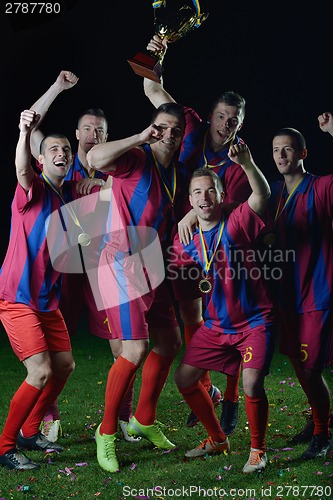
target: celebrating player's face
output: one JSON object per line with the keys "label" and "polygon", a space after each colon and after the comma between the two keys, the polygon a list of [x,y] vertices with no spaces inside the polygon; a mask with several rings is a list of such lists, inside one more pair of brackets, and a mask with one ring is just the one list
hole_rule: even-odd
{"label": "celebrating player's face", "polygon": [[221,216],[221,205],[223,198],[223,193],[219,192],[212,178],[208,176],[203,176],[201,177],[196,177],[191,180],[190,189],[190,195],[189,197],[191,205],[195,211],[199,219],[206,221],[212,221],[219,220]]}
{"label": "celebrating player's face", "polygon": [[213,112],[210,118],[210,137],[211,145],[214,150],[218,151],[224,147],[227,143],[231,141],[243,124],[240,116],[240,112],[236,106],[230,106],[224,103],[219,103]]}
{"label": "celebrating player's face", "polygon": [[176,151],[180,146],[182,140],[183,134],[183,129],[182,124],[178,118],[174,116],[167,113],[161,113],[157,116],[154,126],[160,131],[161,135],[161,140],[155,145],[165,148],[169,150]]}
{"label": "celebrating player's face", "polygon": [[298,148],[296,142],[294,138],[288,135],[274,137],[273,142],[273,158],[276,165],[279,171],[282,175],[286,175],[296,173],[302,168],[302,161],[306,156],[306,150],[305,148],[301,150]]}
{"label": "celebrating player's face", "polygon": [[76,138],[78,139],[80,148],[87,153],[94,145],[105,142],[107,139],[107,127],[105,119],[101,117],[97,117],[92,115],[84,115],[79,122],[78,128],[76,131]]}
{"label": "celebrating player's face", "polygon": [[72,161],[72,153],[70,144],[68,140],[63,138],[58,138],[48,137],[45,141],[45,151],[40,155],[39,160],[43,166],[43,170],[48,177],[54,182],[64,179],[68,172]]}

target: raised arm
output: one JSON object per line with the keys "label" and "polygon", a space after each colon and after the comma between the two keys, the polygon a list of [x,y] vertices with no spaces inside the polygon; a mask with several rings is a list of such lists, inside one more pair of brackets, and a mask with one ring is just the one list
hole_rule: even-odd
{"label": "raised arm", "polygon": [[18,142],[16,148],[16,153],[15,162],[17,178],[23,189],[28,192],[31,186],[33,178],[35,174],[31,162],[30,138],[32,131],[37,125],[39,121],[39,116],[32,110],[25,110],[21,113],[19,126],[20,132]]}
{"label": "raised arm", "polygon": [[[158,83],[148,79],[144,77],[143,85],[144,83],[144,90],[145,94],[149,99],[153,105],[157,108],[162,104],[169,102],[176,102],[172,96],[164,89],[162,78],[162,83]],[[154,54],[162,54],[162,61],[167,49],[167,40],[165,39],[162,41],[158,35],[154,35],[154,36],[147,45],[147,49]]]}
{"label": "raised arm", "polygon": [[320,129],[324,132],[328,132],[332,137],[333,135],[333,114],[330,112],[324,112],[324,113],[318,116],[318,120]]}
{"label": "raised arm", "polygon": [[39,128],[40,124],[46,115],[50,106],[57,97],[62,91],[67,90],[75,86],[78,81],[78,77],[71,71],[61,71],[56,80],[42,96],[32,105],[30,109],[33,110],[40,115],[40,119],[37,127],[36,127],[31,135],[31,153],[37,160],[39,153],[39,146],[44,137],[44,135]]}
{"label": "raised arm", "polygon": [[87,154],[87,160],[90,167],[103,172],[111,172],[116,169],[115,160],[131,149],[146,143],[152,144],[152,143],[156,142],[162,138],[162,132],[155,125],[151,125],[140,133],[134,135],[120,140],[112,141],[95,145]]}
{"label": "raised arm", "polygon": [[256,165],[246,144],[238,144],[232,146],[229,150],[228,155],[230,159],[236,163],[240,164],[247,176],[252,192],[248,199],[248,202],[251,209],[259,215],[262,215],[266,209],[267,203],[271,193],[268,182],[262,172]]}

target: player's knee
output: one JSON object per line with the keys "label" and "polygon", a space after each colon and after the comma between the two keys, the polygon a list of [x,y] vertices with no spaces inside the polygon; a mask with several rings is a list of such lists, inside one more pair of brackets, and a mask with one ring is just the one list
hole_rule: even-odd
{"label": "player's knee", "polygon": [[180,364],[176,370],[174,376],[174,380],[179,390],[186,389],[192,386],[197,382],[197,378],[196,375],[192,369],[189,371],[188,366],[183,364]]}
{"label": "player's knee", "polygon": [[52,376],[53,374],[56,378],[63,379],[68,379],[74,370],[75,368],[75,362],[71,355],[67,356],[65,356],[60,359],[56,359],[56,362],[54,362],[52,372]]}
{"label": "player's knee", "polygon": [[32,369],[28,370],[28,374],[26,380],[29,384],[37,388],[42,390],[44,388],[48,381],[51,377],[52,373],[51,366],[45,363],[42,365]]}
{"label": "player's knee", "polygon": [[182,388],[183,387],[184,379],[184,374],[183,365],[181,364],[176,370],[174,374],[174,381],[178,388]]}

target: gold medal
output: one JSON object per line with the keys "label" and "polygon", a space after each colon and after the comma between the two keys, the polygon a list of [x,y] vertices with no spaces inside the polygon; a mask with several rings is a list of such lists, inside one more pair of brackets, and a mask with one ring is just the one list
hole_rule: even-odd
{"label": "gold medal", "polygon": [[276,235],[273,233],[268,233],[264,236],[263,240],[264,244],[268,246],[272,246],[276,241]]}
{"label": "gold medal", "polygon": [[80,233],[78,237],[78,244],[80,244],[82,246],[88,246],[91,242],[91,236],[87,233],[82,232],[84,233]]}
{"label": "gold medal", "polygon": [[212,285],[209,279],[205,278],[201,280],[200,281],[198,287],[201,292],[206,294],[210,293],[212,289]]}

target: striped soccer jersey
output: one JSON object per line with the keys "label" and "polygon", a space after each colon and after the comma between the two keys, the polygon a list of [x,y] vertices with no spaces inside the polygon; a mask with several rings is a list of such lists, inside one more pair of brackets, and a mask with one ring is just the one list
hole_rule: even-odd
{"label": "striped soccer jersey", "polygon": [[[221,240],[217,250],[209,273],[211,277],[212,291],[204,296],[206,302],[205,307],[204,320],[207,327],[219,332],[227,334],[241,333],[261,324],[271,324],[274,320],[273,306],[261,275],[260,268],[253,258],[252,243],[264,227],[264,223],[245,201],[232,211],[226,218]],[[195,262],[205,269],[204,256],[199,230],[196,230],[192,241],[186,246],[180,243],[178,234],[174,240],[174,251],[177,258],[176,264],[180,266]],[[202,232],[206,243],[208,261],[215,248],[220,224],[210,230]]]}
{"label": "striped soccer jersey", "polygon": [[333,232],[332,228],[333,210],[333,175],[317,176],[307,173],[286,205],[285,204],[288,197],[283,181],[273,183],[270,204],[270,211],[274,218],[278,205],[280,207],[275,226],[277,234],[277,242],[282,250],[288,250],[290,258],[285,258],[283,274],[281,284],[281,307],[301,313],[331,308],[333,304]]}

